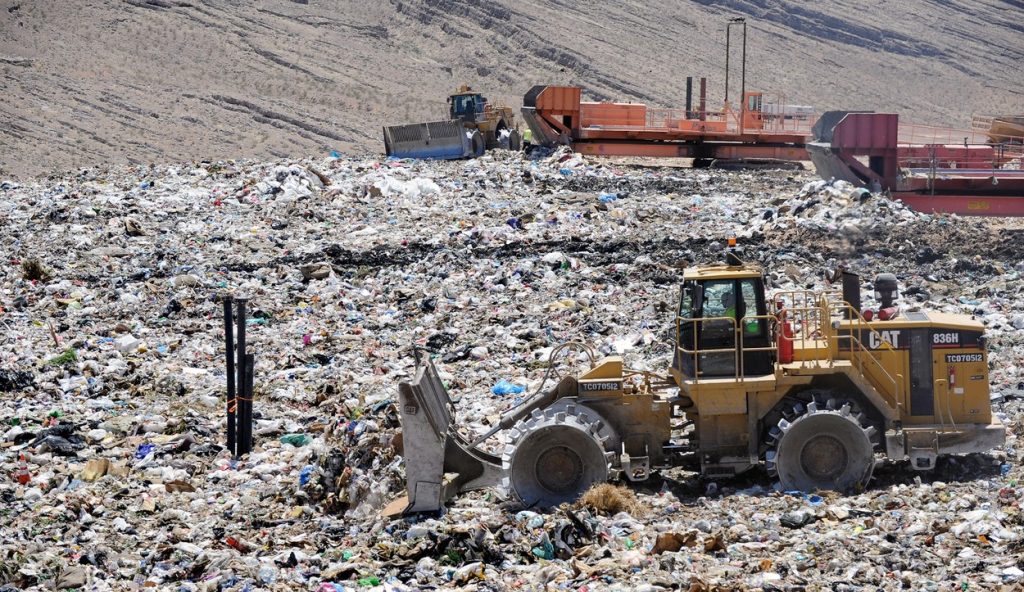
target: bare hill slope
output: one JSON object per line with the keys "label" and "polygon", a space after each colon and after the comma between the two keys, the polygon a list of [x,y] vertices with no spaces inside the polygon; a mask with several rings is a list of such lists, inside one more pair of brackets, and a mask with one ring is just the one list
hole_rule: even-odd
{"label": "bare hill slope", "polygon": [[723,98],[724,22],[737,15],[749,18],[747,87],[783,93],[789,101],[818,107],[893,110],[914,121],[966,126],[972,113],[1024,111],[1020,81],[1024,44],[1024,3],[1017,1],[883,1],[742,0],[675,2],[585,0],[396,0],[375,2],[196,0],[0,0],[0,172],[23,175],[90,164],[313,154],[328,150],[381,151],[380,126],[442,115],[445,95],[464,81],[518,107],[523,93],[536,82],[582,84],[591,98],[639,100],[663,106],[682,106],[685,75],[709,76],[712,102]]}

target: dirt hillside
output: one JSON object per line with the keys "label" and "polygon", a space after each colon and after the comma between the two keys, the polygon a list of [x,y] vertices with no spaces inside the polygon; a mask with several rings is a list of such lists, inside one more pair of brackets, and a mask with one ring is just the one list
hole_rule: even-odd
{"label": "dirt hillside", "polygon": [[836,1],[731,0],[658,3],[631,1],[392,0],[388,2],[183,0],[103,0],[72,2],[48,0],[0,0],[0,174],[21,176],[101,163],[314,155],[333,149],[348,152],[381,152],[380,126],[442,115],[445,95],[459,83],[469,83],[517,107],[529,86],[539,83],[581,84],[596,99],[639,100],[662,106],[682,106],[686,75],[709,77],[711,102],[720,101],[724,92],[725,22],[742,15],[748,20],[748,87],[783,94],[789,102],[828,108],[892,109],[917,122],[966,126],[973,113],[1024,111],[1019,79],[1024,43],[1021,1]]}

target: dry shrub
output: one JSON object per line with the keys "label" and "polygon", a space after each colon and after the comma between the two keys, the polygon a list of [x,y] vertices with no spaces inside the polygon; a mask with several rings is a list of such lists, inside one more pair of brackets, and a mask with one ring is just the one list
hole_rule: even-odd
{"label": "dry shrub", "polygon": [[624,511],[635,516],[641,516],[645,512],[644,508],[639,502],[634,492],[621,485],[616,486],[609,483],[599,483],[587,490],[577,503],[577,507],[584,507],[592,510],[597,513],[612,515]]}
{"label": "dry shrub", "polygon": [[24,278],[28,280],[40,281],[48,279],[51,275],[44,267],[40,260],[35,258],[31,258],[22,261],[21,265]]}

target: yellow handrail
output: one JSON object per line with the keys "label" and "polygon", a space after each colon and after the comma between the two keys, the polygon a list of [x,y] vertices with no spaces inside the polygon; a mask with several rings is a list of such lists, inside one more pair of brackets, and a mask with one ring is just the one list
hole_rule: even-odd
{"label": "yellow handrail", "polygon": [[[677,345],[677,349],[684,355],[693,357],[694,382],[700,381],[699,358],[701,354],[724,353],[733,353],[734,381],[743,382],[745,374],[743,352],[777,351],[777,344],[776,339],[778,318],[773,315],[748,315],[741,318],[739,322],[734,318],[729,316],[717,317],[705,317],[693,319],[686,319],[677,316],[677,335],[682,336],[682,322],[694,324],[693,337],[693,350]],[[728,348],[700,349],[698,345],[699,332],[696,323],[728,321],[732,329],[730,333],[733,337],[733,346]],[[770,345],[765,347],[744,347],[741,335],[737,338],[740,331],[739,327],[749,321],[766,321],[766,336]]]}
{"label": "yellow handrail", "polygon": [[[890,388],[884,390],[892,393],[896,408],[902,407],[903,387],[899,378],[888,371],[875,351],[867,347],[860,339],[865,331],[876,336],[884,349],[891,350],[892,346],[882,339],[881,334],[865,320],[860,312],[847,302],[835,291],[793,290],[773,293],[770,303],[782,299],[786,316],[783,320],[773,314],[745,316],[739,321],[729,316],[689,319],[677,316],[677,335],[682,336],[683,323],[694,325],[692,350],[680,343],[676,345],[680,356],[688,356],[693,360],[694,384],[700,383],[700,358],[701,354],[731,353],[733,357],[734,381],[743,382],[745,375],[743,353],[759,351],[777,352],[779,341],[783,339],[805,347],[808,341],[823,341],[828,344],[825,355],[811,360],[799,360],[800,364],[817,366],[835,363],[834,353],[848,349],[841,344],[849,342],[850,361],[859,374],[870,383],[881,380]],[[697,323],[728,322],[733,336],[733,345],[726,348],[698,349],[699,332]],[[751,320],[765,321],[769,346],[753,348],[744,346],[739,326]],[[839,335],[833,322],[845,317],[849,322],[850,334]],[[780,329],[781,320],[793,322],[793,337],[785,336]]]}
{"label": "yellow handrail", "polygon": [[[899,379],[891,374],[884,366],[875,352],[867,347],[857,336],[863,331],[874,334],[886,349],[892,349],[890,345],[882,339],[877,330],[866,322],[861,314],[843,299],[839,291],[808,291],[795,290],[775,293],[772,300],[783,299],[784,309],[794,322],[802,326],[794,326],[794,340],[803,343],[810,339],[822,339],[829,343],[829,351],[824,360],[829,363],[833,361],[831,344],[835,343],[835,351],[840,351],[841,340],[848,340],[851,362],[863,378],[869,381],[883,379],[889,384],[897,407],[902,405],[902,385]],[[832,322],[845,317],[851,322],[849,335],[840,335],[834,332]],[[872,364],[878,372],[868,376],[866,368]],[[822,360],[817,359],[810,362],[817,364]],[[787,307],[786,300],[793,305]]]}
{"label": "yellow handrail", "polygon": [[847,314],[851,324],[851,330],[849,335],[835,335],[838,348],[839,339],[850,339],[851,360],[860,365],[857,370],[866,378],[870,379],[863,369],[863,363],[865,358],[871,362],[891,384],[895,404],[899,406],[902,401],[902,384],[886,370],[881,361],[871,349],[867,348],[857,336],[866,330],[870,334],[875,335],[882,347],[888,350],[893,350],[892,346],[882,338],[881,334],[865,320],[860,312],[847,302],[841,301],[838,305],[838,312]]}

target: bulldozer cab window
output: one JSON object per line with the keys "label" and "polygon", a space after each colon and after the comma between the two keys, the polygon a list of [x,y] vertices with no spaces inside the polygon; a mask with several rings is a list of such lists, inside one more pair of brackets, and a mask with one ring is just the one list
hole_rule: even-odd
{"label": "bulldozer cab window", "polygon": [[733,375],[736,370],[736,357],[734,351],[706,351],[710,350],[736,350],[736,325],[732,319],[736,319],[736,282],[732,280],[711,280],[703,283],[703,305],[699,312],[700,318],[707,319],[699,324],[698,349],[705,351],[698,356],[698,374],[706,376],[722,376]]}
{"label": "bulldozer cab window", "polygon": [[687,281],[681,286],[679,306],[677,313],[677,345],[691,350],[695,348],[694,325],[692,321],[695,311],[700,308],[702,299],[697,283],[692,281]]}
{"label": "bulldozer cab window", "polygon": [[693,318],[693,313],[695,306],[695,291],[696,284],[693,282],[687,282],[682,285],[678,316],[684,319],[689,319]]}
{"label": "bulldozer cab window", "polygon": [[457,116],[474,114],[478,112],[479,95],[457,95],[452,98],[452,113]]}
{"label": "bulldozer cab window", "polygon": [[[752,317],[766,314],[764,300],[763,289],[759,290],[759,282],[754,279],[746,279],[739,282],[742,299],[742,315],[745,317]],[[766,328],[764,319],[752,319],[748,318],[743,320],[742,326],[745,336],[749,336],[764,335]]]}
{"label": "bulldozer cab window", "polygon": [[724,281],[709,281],[704,284],[705,299],[704,308],[702,316],[706,318],[713,317],[725,317],[727,310],[735,310],[735,286],[732,280]]}
{"label": "bulldozer cab window", "polygon": [[767,315],[765,292],[762,278],[746,278],[738,281],[740,297],[738,322],[742,337],[743,357],[743,373],[748,376],[768,374],[773,370],[775,357],[770,347],[771,340],[767,318],[753,318]]}
{"label": "bulldozer cab window", "polygon": [[675,355],[673,361],[673,367],[680,370],[687,376],[693,377],[693,363],[692,358],[681,351],[683,349],[691,351],[696,349],[695,326],[692,321],[694,314],[701,307],[702,294],[697,283],[692,281],[687,281],[681,286],[679,306],[677,314],[677,330]]}
{"label": "bulldozer cab window", "polygon": [[673,362],[673,366],[681,371],[685,376],[694,377],[694,362],[692,354],[686,354],[681,350],[694,351],[699,347],[696,336],[699,324],[692,321],[697,318],[703,303],[703,286],[693,281],[687,281],[682,284],[677,319],[677,346]]}
{"label": "bulldozer cab window", "polygon": [[[771,353],[764,351],[745,351],[749,349],[766,348],[769,340],[767,324],[764,319],[750,318],[765,314],[765,302],[762,281],[757,278],[711,280],[701,283],[689,282],[684,285],[680,302],[680,347],[691,351],[700,350],[695,368],[692,354],[688,357],[681,354],[677,364],[687,376],[694,376],[694,370],[700,376],[728,376],[737,373],[736,362],[742,354],[744,374],[749,375],[769,373],[771,366]],[[687,322],[687,319],[705,319],[699,322]]]}

